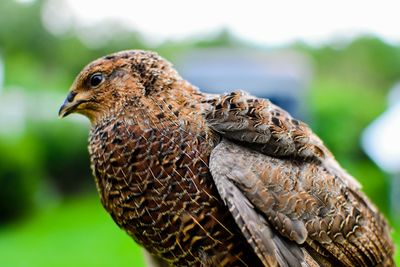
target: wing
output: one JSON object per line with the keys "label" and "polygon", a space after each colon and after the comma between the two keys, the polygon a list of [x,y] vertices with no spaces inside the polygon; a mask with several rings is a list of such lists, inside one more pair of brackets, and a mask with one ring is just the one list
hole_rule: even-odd
{"label": "wing", "polygon": [[[294,257],[303,264],[313,265],[313,260],[323,266],[353,265],[370,266],[380,263],[387,259],[390,267],[392,263],[393,246],[390,240],[386,222],[375,208],[360,191],[360,185],[346,172],[341,168],[329,151],[307,125],[293,118],[285,111],[266,100],[256,98],[239,91],[220,96],[210,96],[204,103],[204,115],[209,126],[222,136],[222,142],[213,150],[210,160],[210,169],[221,196],[230,209],[237,223],[246,237],[266,266],[292,266],[291,261]],[[293,250],[296,246],[301,250]],[[289,251],[296,251],[293,255]]]}
{"label": "wing", "polygon": [[329,170],[342,179],[345,184],[356,190],[360,188],[359,183],[351,176],[341,168],[327,148],[323,144],[321,140],[315,135],[305,123],[293,118],[284,110],[265,99],[256,98],[241,91],[235,92],[223,95],[208,95],[207,99],[204,101],[203,112],[209,127],[228,139],[243,143],[248,147],[270,156],[277,157],[295,158],[310,161],[316,161],[326,166]]}
{"label": "wing", "polygon": [[218,165],[224,156],[220,155],[221,145],[220,143],[212,154],[210,168],[220,194],[222,198],[232,214],[245,237],[265,266],[296,266],[318,266],[317,264],[313,265],[309,265],[305,264],[306,259],[303,253],[308,254],[303,250],[292,242],[286,239],[281,237],[273,231],[270,224],[266,220],[263,215],[257,212],[253,205],[240,189],[235,184],[235,180],[228,178],[232,174],[228,174],[227,170]]}
{"label": "wing", "polygon": [[[212,152],[210,160],[210,169],[221,197],[229,208],[242,232],[257,254],[266,266],[375,266],[379,264],[383,266],[393,266],[392,256],[393,250],[386,223],[379,213],[374,212],[365,204],[360,192],[354,192],[340,179],[328,172],[326,168],[313,162],[302,162],[271,157],[223,139]],[[386,260],[389,265],[383,265]]]}

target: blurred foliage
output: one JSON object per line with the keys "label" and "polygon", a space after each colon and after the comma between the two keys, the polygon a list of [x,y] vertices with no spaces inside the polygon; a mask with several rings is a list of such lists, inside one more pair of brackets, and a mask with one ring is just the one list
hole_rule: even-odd
{"label": "blurred foliage", "polygon": [[374,36],[363,36],[348,43],[342,42],[328,45],[318,48],[313,47],[302,44],[297,44],[293,47],[310,55],[314,60],[316,67],[317,76],[328,77],[340,77],[340,80],[343,84],[348,82],[369,88],[376,89],[379,91],[384,92],[398,80],[400,76],[400,46],[386,43],[382,40]]}
{"label": "blurred foliage", "polygon": [[[106,29],[100,25],[95,25],[105,31],[113,32],[112,38],[101,46],[92,48],[87,47],[77,36],[76,32],[70,31],[61,36],[55,36],[48,32],[44,27],[42,22],[41,11],[45,1],[43,0],[37,0],[30,4],[20,4],[14,1],[6,0],[0,2],[0,8],[1,12],[0,21],[1,25],[7,25],[7,27],[0,27],[0,51],[4,58],[6,76],[5,85],[19,85],[30,90],[39,89],[62,89],[68,86],[83,66],[93,59],[114,51],[131,48],[145,48],[144,44],[136,32],[128,32],[121,24],[116,24],[108,25]],[[87,32],[98,30],[87,28]]]}
{"label": "blurred foliage", "polygon": [[[42,173],[52,185],[56,185],[58,192],[62,194],[79,193],[88,189],[93,189],[94,185],[93,180],[90,176],[90,166],[87,148],[87,143],[88,127],[76,127],[76,125],[66,120],[64,123],[55,122],[39,123],[33,123],[28,129],[32,134],[37,142],[41,144],[41,159],[43,168]],[[70,129],[74,129],[72,132]]]}
{"label": "blurred foliage", "polygon": [[0,150],[3,155],[0,161],[0,223],[6,222],[10,219],[23,214],[24,212],[32,209],[34,205],[34,198],[38,183],[42,173],[40,167],[42,165],[38,153],[40,153],[40,148],[37,142],[30,136],[27,135],[22,138],[13,142],[2,140],[0,142]]}
{"label": "blurred foliage", "polygon": [[20,222],[0,229],[0,250],[1,266],[20,267],[52,267],[89,266],[104,267],[117,266],[121,267],[136,266],[144,266],[141,249],[133,243],[130,237],[116,226],[110,216],[106,214],[98,201],[98,197],[91,194],[87,196],[80,196],[73,200],[69,200],[57,207],[46,209],[32,217],[29,221]]}
{"label": "blurred foliage", "polygon": [[313,115],[312,128],[320,137],[342,165],[346,169],[363,185],[363,189],[380,208],[386,215],[388,211],[389,199],[388,180],[380,169],[370,161],[361,149],[360,136],[362,132],[372,120],[382,113],[385,107],[385,95],[384,90],[380,90],[355,83],[350,81],[346,83],[340,80],[332,78],[318,76],[314,81],[310,93],[310,108]]}
{"label": "blurred foliage", "polygon": [[[343,166],[361,182],[365,191],[384,212],[388,213],[388,178],[366,156],[360,148],[359,137],[364,128],[385,109],[387,90],[400,78],[400,46],[387,43],[373,36],[364,36],[349,42],[339,42],[317,47],[296,43],[287,48],[299,51],[310,57],[314,64],[315,78],[310,88],[308,106],[312,115],[311,126],[321,137]],[[149,45],[139,33],[128,29],[116,22],[110,22],[79,30],[73,27],[61,35],[53,35],[46,30],[42,22],[42,10],[45,0],[37,0],[30,4],[21,4],[10,0],[0,1],[0,54],[5,66],[5,93],[17,87],[34,92],[44,90],[65,93],[76,75],[85,64],[98,57],[115,51],[134,48],[155,50],[172,61],[182,53],[195,49],[211,47],[250,47],[254,49],[263,49],[239,40],[226,30],[204,37],[178,41],[167,41],[158,45]],[[85,191],[94,191],[94,183],[90,175],[87,147],[87,128],[73,121],[43,121],[30,114],[24,133],[14,136],[0,136],[0,152],[3,156],[0,161],[0,223],[7,222],[35,210],[60,198]],[[6,231],[0,232],[4,241],[0,243],[0,251],[16,248],[8,244],[23,242],[28,231],[34,231],[29,236],[32,245],[44,235],[49,238],[42,241],[41,255],[47,255],[44,250],[49,249],[55,241],[49,231],[58,236],[55,226],[47,225],[53,223],[71,233],[76,231],[83,235],[108,235],[102,227],[96,228],[96,224],[103,220],[91,214],[92,204],[82,207],[77,203],[59,208],[68,210],[78,208],[76,214],[71,211],[70,218],[65,218],[62,211],[55,211],[54,215],[37,220],[33,216],[32,227],[28,221],[25,230],[11,229],[18,237],[7,236]],[[111,33],[107,38],[89,47],[78,35],[89,34],[100,31]],[[86,245],[92,247],[100,255],[108,253],[108,249],[116,245],[118,241],[103,246],[87,241]],[[80,243],[81,235],[71,235],[64,238],[71,238],[71,248]],[[74,254],[84,257],[86,249],[79,245]],[[80,215],[88,219],[86,227],[78,226]],[[111,266],[98,260],[96,266]],[[98,236],[89,236],[93,242]],[[64,243],[62,250],[69,246]],[[54,116],[58,110],[53,110]]]}

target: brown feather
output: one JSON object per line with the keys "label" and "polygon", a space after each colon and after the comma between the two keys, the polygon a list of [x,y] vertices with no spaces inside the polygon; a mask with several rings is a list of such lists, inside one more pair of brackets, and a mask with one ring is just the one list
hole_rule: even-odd
{"label": "brown feather", "polygon": [[[253,97],[241,92],[211,96],[202,93],[180,77],[171,64],[152,52],[134,50],[121,52],[96,60],[85,67],[75,80],[68,98],[60,110],[61,117],[76,112],[87,116],[92,124],[89,141],[89,149],[93,172],[102,203],[117,224],[160,261],[175,266],[384,266],[393,266],[393,244],[389,237],[387,224],[378,211],[361,192],[358,183],[340,167],[318,137],[303,123],[292,118],[288,113],[266,100]],[[91,77],[95,74],[102,78],[100,84],[91,84]]]}

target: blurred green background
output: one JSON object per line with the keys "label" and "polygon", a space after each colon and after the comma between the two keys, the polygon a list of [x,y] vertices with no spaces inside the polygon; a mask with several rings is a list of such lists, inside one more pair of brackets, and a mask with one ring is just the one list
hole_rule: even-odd
{"label": "blurred green background", "polygon": [[[101,207],[90,172],[87,149],[87,136],[90,122],[76,115],[62,121],[57,118],[58,107],[62,102],[72,81],[82,67],[95,58],[123,49],[152,49],[173,62],[183,53],[210,48],[243,48],[268,53],[291,51],[301,54],[311,62],[313,74],[307,93],[308,123],[333,152],[341,164],[362,183],[364,191],[388,218],[394,230],[393,235],[397,244],[400,243],[400,223],[395,214],[389,214],[389,190],[391,177],[383,172],[365,155],[360,146],[360,136],[365,127],[386,109],[386,96],[390,88],[400,77],[400,44],[387,43],[375,36],[360,36],[349,41],[333,40],[329,43],[317,46],[296,42],[278,47],[260,46],[239,38],[226,29],[200,38],[188,38],[177,41],[149,42],[138,32],[125,28],[121,23],[109,22],[100,26],[108,28],[108,37],[95,45],[88,45],[73,28],[59,34],[50,33],[43,25],[43,7],[47,2],[39,0],[27,3],[7,0],[0,2],[0,61],[4,71],[0,70],[0,124],[0,265],[17,267],[36,266],[143,266],[140,250],[123,231],[119,230]],[[399,265],[400,257],[396,257]]]}

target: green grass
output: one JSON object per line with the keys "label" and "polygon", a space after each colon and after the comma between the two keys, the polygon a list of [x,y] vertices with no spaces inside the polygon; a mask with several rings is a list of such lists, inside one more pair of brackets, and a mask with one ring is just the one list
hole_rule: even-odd
{"label": "green grass", "polygon": [[77,266],[81,267],[90,266],[102,267],[121,266],[144,266],[141,250],[127,234],[118,228],[101,206],[98,197],[91,196],[69,200],[54,208],[40,212],[18,224],[0,228],[0,252],[1,266],[20,267],[42,267],[51,266],[64,267]]}
{"label": "green grass", "polygon": [[400,225],[397,225],[397,227],[393,229],[394,233],[392,235],[394,239],[395,247],[396,251],[395,256],[395,261],[398,267],[399,266],[400,266],[400,233],[399,234],[400,229]]}

